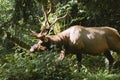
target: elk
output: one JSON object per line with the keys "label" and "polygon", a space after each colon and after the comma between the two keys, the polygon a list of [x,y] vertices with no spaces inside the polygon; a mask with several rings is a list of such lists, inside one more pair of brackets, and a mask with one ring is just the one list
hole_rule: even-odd
{"label": "elk", "polygon": [[[82,59],[82,54],[88,54],[96,56],[97,55],[103,55],[108,59],[109,63],[109,70],[110,70],[114,62],[115,61],[110,52],[111,50],[116,52],[119,53],[120,51],[120,36],[117,30],[113,28],[107,26],[97,27],[86,27],[78,25],[71,26],[71,27],[63,31],[62,32],[55,35],[47,35],[54,23],[58,21],[58,20],[63,18],[67,16],[65,14],[63,17],[57,18],[50,26],[48,19],[46,19],[46,25],[48,25],[48,28],[45,27],[40,33],[34,33],[34,36],[40,39],[39,40],[39,41],[31,47],[30,51],[33,52],[37,50],[41,51],[45,51],[50,48],[50,45],[53,44],[54,44],[61,49],[60,54],[60,55],[59,59],[62,60],[66,57],[64,56],[70,54],[68,53],[75,54],[79,63]],[[44,9],[44,5],[43,7],[43,10],[44,14],[48,16],[50,14],[45,13]],[[45,31],[47,34],[43,34]],[[48,18],[47,16],[46,18]]]}

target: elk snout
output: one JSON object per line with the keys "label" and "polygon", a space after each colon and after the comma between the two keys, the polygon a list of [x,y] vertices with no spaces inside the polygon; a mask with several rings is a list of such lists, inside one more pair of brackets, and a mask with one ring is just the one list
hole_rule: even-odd
{"label": "elk snout", "polygon": [[39,44],[34,44],[32,47],[31,45],[30,52],[34,53],[32,52],[39,51],[41,52],[47,50],[47,48],[46,47]]}
{"label": "elk snout", "polygon": [[31,48],[30,51],[31,53],[34,52],[34,49]]}
{"label": "elk snout", "polygon": [[32,47],[31,45],[30,52],[35,52],[35,51],[38,47],[39,45],[38,44],[34,44]]}

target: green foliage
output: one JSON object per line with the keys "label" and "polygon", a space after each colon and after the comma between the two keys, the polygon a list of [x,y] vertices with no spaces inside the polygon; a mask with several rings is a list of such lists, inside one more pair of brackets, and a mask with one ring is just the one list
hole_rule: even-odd
{"label": "green foliage", "polygon": [[[6,39],[7,35],[2,33],[1,35],[0,33],[0,80],[119,80],[120,78],[120,74],[118,70],[118,73],[110,74],[105,67],[104,60],[104,58],[100,56],[89,56],[87,55],[83,56],[81,72],[78,72],[77,67],[76,55],[66,57],[63,61],[59,61],[58,59],[59,55],[55,52],[35,53],[33,54],[26,50],[24,50],[19,47],[12,42],[10,40]],[[118,0],[117,1],[111,0],[102,0],[104,1],[96,0],[64,0],[56,1],[58,0],[53,0],[53,4],[55,5],[54,9],[58,9],[52,11],[56,13],[52,13],[51,12],[49,22],[53,22],[56,16],[61,16],[68,12],[68,16],[64,19],[60,20],[55,26],[56,33],[58,33],[62,27],[64,30],[66,26],[69,27],[73,25],[79,24],[85,26],[98,26],[105,25],[112,26],[118,29],[119,31],[120,20],[119,22],[120,4],[119,6],[120,1]],[[39,30],[41,26],[38,20],[38,17],[44,19],[44,16],[42,15],[41,6],[38,1],[39,0],[0,0],[0,31],[1,33],[1,28],[3,28],[11,33],[11,34],[19,39],[19,41],[22,41],[27,44],[32,45],[38,39],[33,39],[32,34],[29,29],[35,30]]]}
{"label": "green foliage", "polygon": [[14,0],[0,0],[0,24],[1,22],[0,27],[2,23],[3,24],[5,22],[9,21],[11,19],[13,10]]}
{"label": "green foliage", "polygon": [[118,13],[120,12],[119,7],[120,7],[119,3],[120,1],[106,0],[102,1],[98,0],[89,0],[91,1],[87,0],[78,0],[80,4],[81,3],[83,4],[80,6],[84,8],[81,8],[85,11],[84,15],[85,19],[83,20],[81,24],[83,25],[90,26],[98,26],[105,25],[114,27],[118,29],[119,29],[119,21],[118,17],[120,16]]}
{"label": "green foliage", "polygon": [[[60,80],[58,79],[63,78],[65,77],[65,74],[67,78],[67,75],[70,75],[65,73],[67,72],[67,71],[63,71],[62,73],[62,68],[66,68],[67,70],[68,66],[64,65],[63,67],[62,64],[65,64],[57,61],[59,60],[55,61],[55,54],[50,55],[50,54],[47,53],[49,52],[42,54],[33,54],[29,55],[24,53],[19,53],[11,54],[7,56],[4,57],[6,58],[4,58],[6,62],[2,63],[0,67],[1,79],[14,80],[12,79],[17,80],[35,80],[39,79],[44,80],[50,79],[54,78],[52,79],[56,79]],[[70,71],[68,68],[68,73]],[[64,67],[65,66],[67,67]]]}
{"label": "green foliage", "polygon": [[[99,80],[116,80],[120,78],[119,73],[115,74],[109,74],[102,66],[101,70],[99,66],[96,66],[90,62],[88,62],[87,56],[85,57],[84,55],[83,64],[80,73],[77,69],[77,65],[76,56],[71,56],[71,55],[67,57],[62,61],[59,61],[58,59],[59,55],[58,54],[54,52],[54,53],[49,52],[41,53],[36,53],[32,54],[25,51],[20,52],[22,51],[18,49],[15,52],[15,53],[4,55],[0,55],[0,79],[3,80],[64,80]],[[98,62],[96,58],[96,60],[95,59],[93,60],[93,57],[88,60],[94,61],[97,62]],[[87,66],[87,65],[91,65],[92,67]]]}

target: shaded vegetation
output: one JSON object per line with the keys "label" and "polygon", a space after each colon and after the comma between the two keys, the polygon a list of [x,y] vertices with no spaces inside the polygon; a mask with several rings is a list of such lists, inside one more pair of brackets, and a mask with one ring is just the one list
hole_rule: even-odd
{"label": "shaded vegetation", "polygon": [[[39,19],[43,20],[44,18],[43,14],[41,10],[41,4],[39,4],[43,1],[48,1],[46,0],[0,0],[0,33],[1,31],[0,38],[0,80],[64,80],[115,80],[119,80],[120,78],[120,74],[119,69],[115,71],[117,72],[112,73],[108,73],[104,61],[104,57],[99,56],[95,57],[96,56],[83,55],[84,59],[83,57],[81,72],[78,72],[77,67],[76,55],[71,55],[65,58],[65,60],[61,61],[58,60],[58,56],[59,56],[57,52],[52,52],[46,51],[45,53],[37,52],[33,54],[29,52],[29,50],[30,46],[34,44],[38,39],[35,39],[32,35],[31,31],[29,30],[34,30],[37,32],[40,30],[41,26]],[[120,19],[119,21],[120,15],[120,4],[119,6],[120,1],[118,0],[102,0],[104,1],[96,0],[52,0],[54,5],[52,13],[50,15],[50,22],[52,22],[55,18],[57,13],[58,16],[64,15],[68,10],[68,16],[64,19],[61,20],[54,25],[54,28],[52,33],[51,34],[60,32],[60,31],[77,24],[85,26],[101,26],[105,25],[113,27],[120,31],[119,24],[120,26]],[[44,4],[49,6],[49,3]]]}
{"label": "shaded vegetation", "polygon": [[[64,80],[62,79],[69,80],[85,80],[83,79],[90,80],[109,80],[119,80],[120,76],[118,76],[119,74],[120,73],[110,74],[105,70],[105,66],[103,65],[102,60],[101,61],[98,59],[101,59],[100,57],[96,57],[98,58],[93,60],[93,57],[88,56],[84,56],[83,63],[81,70],[81,72],[78,72],[77,67],[77,63],[76,58],[73,54],[73,56],[68,56],[65,60],[61,61],[58,60],[58,54],[56,53],[45,52],[45,53],[27,54],[24,52],[20,53],[19,49],[16,49],[18,50],[14,53],[6,55],[1,55],[0,60],[1,64],[0,69],[1,76],[0,74],[1,79],[12,80],[47,80],[54,80],[52,79],[59,80]],[[89,57],[90,59],[86,58]],[[91,63],[92,61],[92,65]],[[97,61],[94,61],[95,60]],[[88,62],[89,61],[91,62]],[[96,64],[97,63],[99,64]]]}

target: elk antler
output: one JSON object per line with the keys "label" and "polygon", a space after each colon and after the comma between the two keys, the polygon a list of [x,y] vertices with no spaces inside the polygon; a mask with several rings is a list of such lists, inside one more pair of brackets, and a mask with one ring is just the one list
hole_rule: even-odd
{"label": "elk antler", "polygon": [[32,35],[37,38],[38,38],[42,37],[42,33],[40,32],[41,33],[36,33],[36,32],[30,29],[30,32],[34,34]]}
{"label": "elk antler", "polygon": [[37,33],[31,30],[30,30],[33,34],[34,37],[39,38],[43,36],[43,32],[45,31],[47,26],[50,26],[50,22],[49,22],[48,18],[52,10],[52,0],[49,0],[50,6],[49,10],[47,12],[47,7],[44,5],[47,4],[43,1],[39,2],[41,3],[42,10],[44,17],[44,21],[41,21],[41,19],[39,19],[39,22],[42,24],[43,28],[40,33]]}
{"label": "elk antler", "polygon": [[51,25],[46,28],[47,32],[47,34],[48,34],[54,24],[61,19],[65,18],[66,17],[68,13],[67,12],[64,16],[58,17],[58,15],[52,24],[51,22]]}
{"label": "elk antler", "polygon": [[50,4],[50,8],[47,13],[49,15],[51,13],[52,9],[52,2],[53,1],[49,0]]}
{"label": "elk antler", "polygon": [[43,28],[42,32],[47,29],[45,28],[48,26],[50,26],[50,23],[48,19],[50,12],[51,14],[52,8],[52,2],[53,1],[49,0],[50,6],[49,10],[47,12],[47,8],[46,10],[44,3],[42,3],[42,10],[44,14],[45,20],[43,23]]}
{"label": "elk antler", "polygon": [[[46,7],[44,2],[41,2],[42,9],[44,16],[44,21],[42,22],[39,18],[40,23],[42,24],[43,28],[40,33],[34,33],[34,36],[38,38],[42,37],[43,35],[47,35],[51,29],[52,26],[59,20],[66,17],[67,16],[67,12],[64,16],[60,17],[56,17],[55,21],[52,23],[50,23],[48,18],[52,10],[52,5],[53,7],[52,0],[48,0],[48,2],[50,5],[49,4],[49,9],[47,11],[47,7]],[[43,34],[44,33],[46,34]]]}

